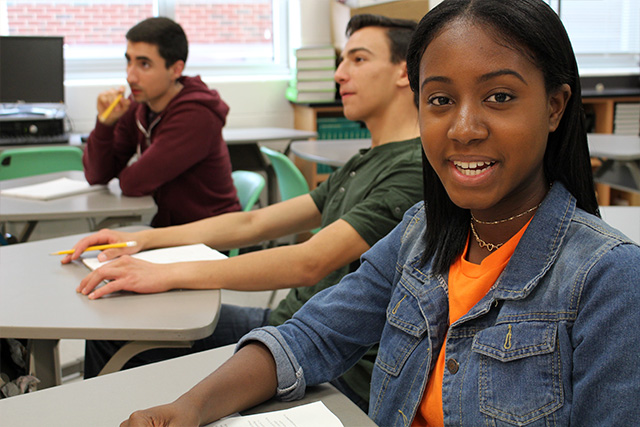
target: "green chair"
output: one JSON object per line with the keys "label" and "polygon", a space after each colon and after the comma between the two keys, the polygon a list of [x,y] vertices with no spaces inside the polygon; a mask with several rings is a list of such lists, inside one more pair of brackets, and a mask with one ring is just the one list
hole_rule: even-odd
{"label": "green chair", "polygon": [[289,158],[284,154],[266,147],[260,147],[261,151],[270,161],[275,171],[278,182],[278,186],[282,201],[287,200],[305,194],[309,193],[309,187],[306,180],[301,172]]}
{"label": "green chair", "polygon": [[[260,147],[261,151],[269,160],[275,172],[277,178],[281,199],[283,201],[302,195],[309,193],[309,185],[301,172],[289,157],[282,153],[265,147]],[[267,304],[268,307],[272,308],[277,293],[274,289]],[[320,228],[311,230],[311,233],[316,233]]]}
{"label": "green chair", "polygon": [[[265,180],[263,176],[255,172],[238,170],[232,172],[232,176],[239,200],[243,211],[250,211],[258,201],[262,191],[265,186]],[[229,251],[229,257],[238,255],[239,249],[236,248]]]}
{"label": "green chair", "polygon": [[[282,201],[286,200],[309,193],[309,185],[301,172],[289,157],[282,153],[265,147],[260,147],[261,151],[270,161],[275,171],[278,182],[278,186]],[[310,231],[315,234],[320,229],[318,228]]]}
{"label": "green chair", "polygon": [[69,171],[83,171],[82,157],[83,153],[81,148],[74,146],[50,146],[48,147],[29,147],[3,150],[0,154],[0,180],[4,180],[56,172]]}

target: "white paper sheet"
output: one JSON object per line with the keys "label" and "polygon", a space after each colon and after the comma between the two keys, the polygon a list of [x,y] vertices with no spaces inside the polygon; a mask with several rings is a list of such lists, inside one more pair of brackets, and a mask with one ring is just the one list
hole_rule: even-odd
{"label": "white paper sheet", "polygon": [[289,409],[251,415],[232,417],[228,417],[208,425],[206,427],[311,427],[343,427],[343,425],[336,415],[331,412],[321,401],[298,406]]}
{"label": "white paper sheet", "polygon": [[[132,257],[158,264],[162,264],[178,262],[215,260],[227,258],[225,255],[203,244],[188,245],[157,249],[145,251],[132,255]],[[83,263],[92,270],[94,270],[112,261],[99,262],[96,256],[91,258],[83,258]]]}
{"label": "white paper sheet", "polygon": [[3,196],[7,196],[46,201],[63,197],[95,191],[102,190],[107,187],[103,185],[97,185],[91,186],[88,182],[84,181],[73,180],[66,177],[63,177],[58,179],[37,184],[7,189],[0,191]]}

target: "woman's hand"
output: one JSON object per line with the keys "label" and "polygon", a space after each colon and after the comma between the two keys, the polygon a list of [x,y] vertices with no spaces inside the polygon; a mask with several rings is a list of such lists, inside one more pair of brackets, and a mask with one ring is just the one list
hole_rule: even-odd
{"label": "woman's hand", "polygon": [[180,427],[198,426],[200,424],[193,408],[181,407],[177,401],[173,403],[159,406],[137,411],[131,414],[128,420],[121,423],[120,427],[169,427],[173,426]]}

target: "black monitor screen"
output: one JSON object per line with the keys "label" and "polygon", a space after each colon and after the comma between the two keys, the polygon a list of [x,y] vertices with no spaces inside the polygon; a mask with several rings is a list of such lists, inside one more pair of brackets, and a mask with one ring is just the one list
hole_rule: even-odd
{"label": "black monitor screen", "polygon": [[0,103],[64,103],[64,71],[63,48],[63,37],[46,36],[0,36]]}

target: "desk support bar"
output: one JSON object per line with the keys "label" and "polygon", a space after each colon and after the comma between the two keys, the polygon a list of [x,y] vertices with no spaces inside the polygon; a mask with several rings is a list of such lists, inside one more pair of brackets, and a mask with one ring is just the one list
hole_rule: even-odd
{"label": "desk support bar", "polygon": [[126,344],[115,353],[103,368],[98,375],[102,375],[112,373],[121,370],[124,364],[139,353],[156,348],[189,348],[193,345],[193,341],[131,341]]}
{"label": "desk support bar", "polygon": [[30,339],[27,344],[28,362],[29,363],[28,370],[29,374],[34,376],[41,381],[36,388],[43,389],[61,384],[61,371],[58,345],[59,340],[55,339],[51,340],[45,339]]}

